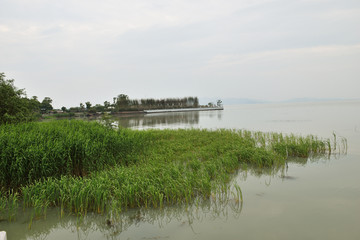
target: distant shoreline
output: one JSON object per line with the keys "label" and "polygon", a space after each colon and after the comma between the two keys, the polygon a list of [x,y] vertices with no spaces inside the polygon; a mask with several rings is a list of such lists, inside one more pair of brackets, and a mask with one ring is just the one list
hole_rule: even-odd
{"label": "distant shoreline", "polygon": [[220,110],[224,110],[224,108],[222,107],[202,107],[198,108],[183,108],[165,109],[143,110],[126,111],[114,112],[100,112],[90,113],[86,112],[66,113],[63,112],[59,113],[52,113],[42,114],[42,118],[44,119],[49,118],[54,118],[75,117],[90,117],[104,115],[102,114],[119,115],[123,116],[126,115],[149,114],[159,113],[180,112],[201,111],[209,111]]}

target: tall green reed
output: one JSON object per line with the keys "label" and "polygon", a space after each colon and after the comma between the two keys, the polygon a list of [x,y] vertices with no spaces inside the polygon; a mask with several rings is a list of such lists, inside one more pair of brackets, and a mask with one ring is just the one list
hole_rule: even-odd
{"label": "tall green reed", "polygon": [[94,122],[74,121],[53,121],[55,122],[28,123],[13,125],[6,125],[0,126],[0,185],[8,189],[17,188],[20,186],[42,179],[49,177],[61,177],[62,175],[81,176],[85,176],[94,171],[98,171],[110,166],[132,164],[138,159],[132,155],[142,153],[145,142],[141,135],[136,132],[125,129],[120,129],[116,131]]}
{"label": "tall green reed", "polygon": [[53,206],[60,206],[62,216],[67,211],[83,216],[90,212],[105,214],[109,211],[116,214],[129,208],[143,207],[148,208],[162,208],[166,205],[179,204],[188,205],[194,201],[206,200],[215,196],[221,199],[233,196],[236,204],[242,202],[242,193],[240,187],[229,190],[228,183],[240,166],[277,170],[283,167],[288,157],[308,157],[315,154],[324,154],[330,152],[329,140],[324,140],[311,136],[284,135],[279,133],[265,133],[242,130],[222,130],[211,131],[202,129],[178,130],[157,130],[137,131],[122,129],[115,131],[100,124],[76,121],[61,121],[49,123],[37,123],[1,126],[0,131],[2,169],[9,169],[11,171],[0,173],[0,181],[6,189],[18,189],[24,207],[34,207],[34,217],[46,215],[46,208]]}

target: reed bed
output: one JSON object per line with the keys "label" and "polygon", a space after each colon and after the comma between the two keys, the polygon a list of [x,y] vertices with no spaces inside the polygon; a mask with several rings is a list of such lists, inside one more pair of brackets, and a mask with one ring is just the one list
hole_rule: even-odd
{"label": "reed bed", "polygon": [[129,165],[138,158],[132,156],[135,151],[137,155],[141,151],[144,145],[144,140],[141,135],[134,131],[130,131],[126,129],[115,131],[92,122],[76,121],[57,121],[55,122],[31,123],[26,123],[14,125],[6,125],[0,126],[0,186],[6,189],[15,189],[19,187],[47,177],[60,177],[64,175],[79,176],[85,176],[94,171],[98,171],[110,166],[119,165]]}
{"label": "reed bed", "polygon": [[[0,193],[0,217],[6,215],[9,220],[13,219],[13,213],[20,203],[25,208],[34,208],[34,216],[46,216],[47,207],[60,206],[62,216],[66,211],[85,216],[89,211],[102,214],[110,212],[115,213],[133,207],[161,208],[165,205],[184,204],[206,200],[217,195],[227,195],[229,181],[240,166],[252,166],[258,168],[279,169],[284,165],[287,158],[291,156],[302,157],[327,154],[331,151],[330,140],[322,140],[312,136],[305,137],[272,133],[253,132],[242,130],[219,130],[213,131],[196,129],[186,130],[157,130],[137,131],[126,129],[113,130],[97,123],[77,121],[59,121],[44,123],[32,123],[0,126],[0,148],[1,152],[0,179],[2,189]],[[242,200],[241,188],[237,187],[233,195]]]}

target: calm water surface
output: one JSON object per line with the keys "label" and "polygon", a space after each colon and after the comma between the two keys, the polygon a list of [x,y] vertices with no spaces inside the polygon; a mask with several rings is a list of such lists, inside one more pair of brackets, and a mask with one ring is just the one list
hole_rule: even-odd
{"label": "calm water surface", "polygon": [[342,102],[249,105],[225,106],[225,111],[173,113],[122,117],[115,119],[119,125],[135,129],[158,128],[224,128],[291,133],[302,135],[312,134],[331,139],[333,132],[348,139],[348,150],[347,155],[334,154],[330,158],[312,159],[297,159],[288,164],[288,168],[277,173],[261,174],[249,171],[237,173],[232,183],[238,183],[242,190],[243,196],[242,204],[236,202],[231,199],[227,202],[217,202],[212,200],[200,206],[173,206],[158,210],[133,209],[123,214],[120,222],[110,226],[106,224],[106,216],[89,216],[80,222],[71,215],[60,220],[57,209],[50,210],[46,220],[39,220],[34,222],[31,230],[28,230],[28,218],[25,214],[14,223],[0,222],[0,230],[8,231],[8,240],[17,239],[266,239],[360,239],[360,101]]}

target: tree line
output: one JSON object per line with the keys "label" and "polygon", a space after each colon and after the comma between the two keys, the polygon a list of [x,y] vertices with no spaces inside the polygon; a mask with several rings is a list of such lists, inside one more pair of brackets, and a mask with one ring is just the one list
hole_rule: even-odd
{"label": "tree line", "polygon": [[172,98],[156,99],[152,98],[142,99],[130,99],[128,95],[124,94],[120,94],[116,97],[114,97],[112,103],[105,101],[103,105],[99,104],[93,105],[89,102],[82,103],[77,107],[72,107],[67,110],[64,106],[62,109],[63,111],[72,112],[87,112],[91,113],[100,112],[109,112],[116,113],[126,111],[140,111],[145,110],[156,109],[193,108],[199,107],[199,101],[197,97]]}
{"label": "tree line", "polygon": [[[15,86],[13,79],[5,79],[5,74],[0,72],[0,124],[21,122],[26,121],[31,121],[40,118],[43,114],[50,113],[54,113],[52,102],[53,101],[50,97],[46,97],[40,102],[37,96],[35,96],[28,98],[24,89],[20,89]],[[103,105],[101,104],[97,104],[93,105],[90,101],[84,103],[80,103],[79,106],[67,108],[63,106],[60,112],[67,113],[71,116],[78,112],[83,113],[102,113],[106,112],[117,113],[127,111],[138,111],[154,109],[194,108],[201,107],[197,97],[170,98],[156,99],[152,98],[138,99],[130,99],[128,95],[124,94],[120,94],[116,97],[113,97],[112,102],[106,100]],[[216,105],[210,102],[207,106],[214,106]],[[220,100],[218,100],[218,106]]]}

